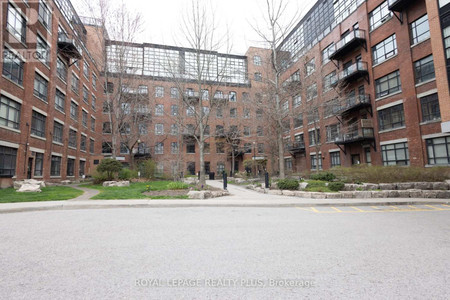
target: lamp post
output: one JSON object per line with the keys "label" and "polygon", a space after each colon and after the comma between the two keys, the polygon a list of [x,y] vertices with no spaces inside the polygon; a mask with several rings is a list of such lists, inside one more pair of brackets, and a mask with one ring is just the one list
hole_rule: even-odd
{"label": "lamp post", "polygon": [[255,178],[256,176],[256,151],[255,146],[256,148],[256,142],[253,142],[253,157],[254,173]]}

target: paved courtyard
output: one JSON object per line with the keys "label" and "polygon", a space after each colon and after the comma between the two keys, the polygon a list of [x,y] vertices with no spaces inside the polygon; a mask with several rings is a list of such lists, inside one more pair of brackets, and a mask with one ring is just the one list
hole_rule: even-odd
{"label": "paved courtyard", "polygon": [[243,208],[227,207],[205,208],[130,208],[31,212],[4,214],[0,215],[0,299],[124,299],[133,298],[172,299],[298,299],[302,297],[319,299],[344,298],[360,299],[365,298],[384,299],[388,298],[447,299],[450,292],[450,212],[445,205],[416,207],[329,207]]}

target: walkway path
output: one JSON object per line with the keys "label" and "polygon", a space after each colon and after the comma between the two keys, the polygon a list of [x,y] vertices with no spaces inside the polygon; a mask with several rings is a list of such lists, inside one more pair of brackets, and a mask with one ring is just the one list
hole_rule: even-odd
{"label": "walkway path", "polygon": [[82,201],[89,200],[93,197],[100,193],[100,191],[99,190],[82,187],[81,187],[78,185],[71,185],[70,187],[80,190],[82,190],[84,193],[78,197],[70,200],[68,201]]}

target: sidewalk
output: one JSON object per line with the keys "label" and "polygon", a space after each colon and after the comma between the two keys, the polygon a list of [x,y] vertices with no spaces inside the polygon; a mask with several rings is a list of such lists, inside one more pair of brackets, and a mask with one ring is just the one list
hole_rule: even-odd
{"label": "sidewalk", "polygon": [[[186,199],[150,200],[143,199],[131,200],[89,200],[97,191],[84,188],[79,188],[85,190],[85,194],[75,199],[63,201],[39,202],[8,203],[0,204],[0,214],[5,213],[23,212],[49,210],[99,209],[114,208],[169,208],[192,207],[298,207],[331,206],[335,207],[350,206],[377,206],[400,205],[419,205],[450,204],[450,199],[416,199],[412,198],[368,199],[311,199],[263,194],[248,190],[244,186],[228,185],[230,196],[211,199],[199,200]],[[208,181],[207,184],[218,188],[222,188],[222,182],[216,181]]]}

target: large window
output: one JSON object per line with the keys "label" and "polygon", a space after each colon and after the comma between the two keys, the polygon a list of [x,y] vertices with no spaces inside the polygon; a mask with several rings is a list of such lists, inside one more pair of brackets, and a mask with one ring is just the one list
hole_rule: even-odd
{"label": "large window", "polygon": [[392,14],[388,7],[388,1],[385,1],[371,12],[370,11],[369,17],[370,29],[371,31],[380,26],[388,20],[392,15]]}
{"label": "large window", "polygon": [[331,166],[332,168],[334,167],[341,166],[340,153],[341,152],[331,152],[330,155]]}
{"label": "large window", "polygon": [[64,113],[65,111],[65,94],[63,94],[60,90],[56,89],[55,98],[55,108],[60,111]]}
{"label": "large window", "polygon": [[155,97],[160,98],[164,97],[164,87],[158,86],[156,87],[155,88]]}
{"label": "large window", "polygon": [[51,21],[52,17],[50,8],[47,5],[44,1],[39,1],[38,20],[49,30],[51,30]]}
{"label": "large window", "polygon": [[408,143],[404,142],[403,143],[399,143],[386,145],[381,146],[383,165],[387,166],[396,165],[409,165],[409,158]]}
{"label": "large window", "polygon": [[441,119],[440,109],[438,97],[438,93],[423,97],[420,99],[422,112],[422,120],[423,122],[427,122]]}
{"label": "large window", "polygon": [[225,153],[224,147],[224,143],[220,142],[218,143],[216,143],[216,152],[217,154],[221,154]]}
{"label": "large window", "polygon": [[63,125],[58,122],[55,121],[54,123],[53,132],[53,141],[59,143],[63,143]]}
{"label": "large window", "polygon": [[8,147],[0,146],[0,177],[11,177],[15,176],[16,166],[17,153],[17,149]]}
{"label": "large window", "polygon": [[155,144],[155,154],[163,154],[164,152],[164,143],[160,142],[159,142]]}
{"label": "large window", "polygon": [[322,163],[321,154],[319,154],[319,159],[317,160],[317,156],[314,154],[310,156],[311,164],[311,169],[313,170],[317,169],[317,162],[318,160],[318,162],[319,169],[322,169]]}
{"label": "large window", "polygon": [[391,107],[378,111],[379,123],[379,129],[380,131],[398,128],[404,126],[405,124],[404,111],[403,104],[400,104],[395,106]]}
{"label": "large window", "polygon": [[8,5],[7,24],[7,28],[10,33],[16,38],[20,41],[24,43],[26,42],[26,20],[17,8],[15,8],[10,2]]}
{"label": "large window", "polygon": [[158,135],[163,135],[164,133],[164,124],[163,124],[157,123],[159,124],[155,124],[155,134]]}
{"label": "large window", "polygon": [[42,153],[36,153],[35,158],[35,163],[34,176],[38,177],[43,176],[43,166],[44,154]]}
{"label": "large window", "polygon": [[79,93],[80,81],[78,77],[73,73],[72,72],[71,87],[72,91],[78,95]]}
{"label": "large window", "polygon": [[88,89],[84,86],[83,87],[83,101],[87,104],[89,104],[89,93]]}
{"label": "large window", "polygon": [[[310,146],[316,145],[318,141],[320,143],[321,138],[320,135],[320,129],[316,129],[309,131],[309,140]],[[317,130],[317,136],[316,134],[316,130]]]}
{"label": "large window", "polygon": [[322,51],[322,64],[325,64],[329,62],[330,61],[329,56],[334,52],[335,48],[335,47],[334,43],[332,43],[324,49]]}
{"label": "large window", "polygon": [[179,146],[178,142],[172,142],[171,145],[171,153],[174,154],[178,154],[179,152]]}
{"label": "large window", "polygon": [[0,125],[3,126],[9,127],[15,129],[19,129],[20,120],[21,104],[3,96],[1,96],[0,109]]}
{"label": "large window", "polygon": [[338,124],[334,124],[326,127],[327,135],[327,142],[333,142],[338,138],[340,130],[340,125]]}
{"label": "large window", "polygon": [[37,73],[35,73],[34,90],[34,95],[39,98],[45,101],[46,103],[48,100],[48,81],[40,75]]}
{"label": "large window", "polygon": [[163,116],[164,114],[164,105],[162,104],[157,104],[155,107],[155,115],[158,116]]}
{"label": "large window", "polygon": [[33,110],[32,115],[31,130],[31,134],[41,137],[45,137],[45,136],[46,116],[43,115]]}
{"label": "large window", "polygon": [[44,64],[49,65],[50,57],[50,47],[44,39],[39,35],[37,35],[36,55]]}
{"label": "large window", "polygon": [[74,176],[75,166],[75,159],[68,158],[67,163],[67,176]]}
{"label": "large window", "polygon": [[186,153],[189,154],[195,154],[195,142],[188,142],[186,145]]}
{"label": "large window", "polygon": [[87,128],[88,118],[88,113],[84,110],[82,110],[82,125]]}
{"label": "large window", "polygon": [[56,71],[58,76],[62,81],[66,82],[67,80],[67,66],[62,60],[60,57],[57,57],[57,67]]}
{"label": "large window", "polygon": [[262,82],[262,74],[258,72],[257,72],[255,73],[254,74],[254,80],[258,82]]}
{"label": "large window", "polygon": [[322,92],[324,93],[332,89],[333,86],[337,81],[336,71],[334,71],[324,77],[323,84],[323,90]]}
{"label": "large window", "polygon": [[254,65],[259,66],[261,66],[262,62],[261,56],[256,55],[253,57],[253,61]]}
{"label": "large window", "polygon": [[396,35],[394,34],[376,45],[372,47],[373,61],[373,65],[378,64],[397,54],[397,50]]}
{"label": "large window", "polygon": [[446,57],[448,61],[450,58],[450,26],[448,27],[447,27],[443,30],[444,44],[445,49],[446,53]]}
{"label": "large window", "polygon": [[303,113],[299,113],[294,119],[293,122],[294,120],[294,128],[298,128],[303,126]]}
{"label": "large window", "polygon": [[309,101],[317,97],[318,93],[317,88],[317,84],[315,83],[307,87],[306,94],[307,101]]}
{"label": "large window", "polygon": [[400,73],[398,69],[397,71],[391,73],[378,79],[375,81],[376,93],[376,98],[384,97],[402,90],[401,89]]}
{"label": "large window", "polygon": [[450,136],[446,136],[448,137],[443,137],[431,139],[427,139],[426,141],[428,160],[429,165],[450,165]]}
{"label": "large window", "polygon": [[10,51],[6,48],[4,50],[3,70],[2,71],[3,76],[20,85],[23,85],[24,63],[19,57]]}
{"label": "large window", "polygon": [[428,21],[428,17],[429,16],[425,15],[411,23],[410,27],[411,33],[411,44],[413,45],[418,43],[430,37],[429,25]]}
{"label": "large window", "polygon": [[69,135],[68,146],[74,148],[78,147],[77,146],[77,132],[74,130],[70,129],[69,131]]}
{"label": "large window", "polygon": [[61,174],[61,157],[57,156],[52,156],[51,159],[51,168],[50,175],[53,176],[60,176]]}
{"label": "large window", "polygon": [[78,119],[78,105],[73,101],[71,101],[70,110],[70,114],[71,118],[75,120],[76,122]]}
{"label": "large window", "polygon": [[415,73],[415,80],[416,84],[424,82],[431,80],[435,78],[435,72],[433,60],[433,56],[431,55],[419,60],[414,63]]}
{"label": "large window", "polygon": [[81,135],[80,142],[80,151],[84,151],[85,152],[87,148],[87,137],[85,135]]}
{"label": "large window", "polygon": [[93,154],[95,150],[95,140],[91,139],[90,140],[90,146],[89,144],[90,153]]}
{"label": "large window", "polygon": [[312,58],[310,61],[305,64],[305,75],[308,76],[312,74],[315,70],[315,58]]}

